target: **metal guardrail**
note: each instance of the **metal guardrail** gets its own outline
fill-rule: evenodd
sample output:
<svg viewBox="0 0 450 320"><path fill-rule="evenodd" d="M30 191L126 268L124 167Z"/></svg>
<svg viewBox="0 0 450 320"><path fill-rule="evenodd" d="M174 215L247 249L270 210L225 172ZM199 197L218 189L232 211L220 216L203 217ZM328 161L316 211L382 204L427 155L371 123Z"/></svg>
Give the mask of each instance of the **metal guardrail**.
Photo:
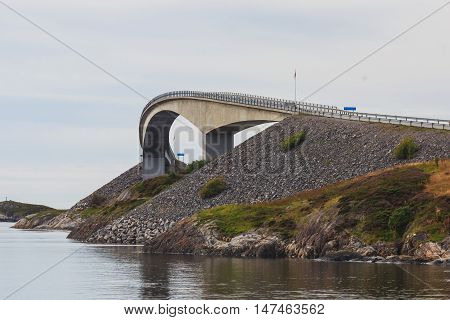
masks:
<svg viewBox="0 0 450 320"><path fill-rule="evenodd" d="M273 98L261 96L237 93L223 92L180 91L174 91L159 95L152 99L146 106L143 111L141 117L150 108L154 105L163 101L184 98L202 99L239 104L284 111L288 113L306 113L320 116L344 119L360 121L398 124L411 126L432 128L450 130L450 120L434 119L427 118L390 115L367 113L344 111L335 106L324 105L312 103Z"/></svg>

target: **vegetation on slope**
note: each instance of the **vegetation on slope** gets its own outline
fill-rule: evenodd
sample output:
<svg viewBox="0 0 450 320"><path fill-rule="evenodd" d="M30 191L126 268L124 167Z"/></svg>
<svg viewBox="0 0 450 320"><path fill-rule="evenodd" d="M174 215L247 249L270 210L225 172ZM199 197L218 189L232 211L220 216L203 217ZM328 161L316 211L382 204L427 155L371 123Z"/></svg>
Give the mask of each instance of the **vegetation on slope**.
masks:
<svg viewBox="0 0 450 320"><path fill-rule="evenodd" d="M218 195L224 191L227 187L227 185L223 177L216 177L206 182L200 190L199 189L199 194L202 199L206 199L214 197Z"/></svg>
<svg viewBox="0 0 450 320"><path fill-rule="evenodd" d="M245 232L261 228L277 233L285 239L293 239L306 222L322 213L326 214L321 219L338 219L340 228L347 231L368 243L379 241L399 241L408 234L422 231L427 233L432 241L440 241L450 233L450 160L444 160L415 164L403 165L364 176L330 185L322 189L303 192L291 197L277 201L246 205L224 205L199 212L195 218L202 224L212 222L225 237L232 237Z"/></svg>
<svg viewBox="0 0 450 320"><path fill-rule="evenodd" d="M207 164L207 161L205 160L196 160L190 163L186 166L185 173L188 174L192 173L200 169Z"/></svg>
<svg viewBox="0 0 450 320"><path fill-rule="evenodd" d="M306 136L306 132L303 130L294 134L287 138L282 141L281 147L283 151L288 151L294 148L299 145L305 140Z"/></svg>
<svg viewBox="0 0 450 320"><path fill-rule="evenodd" d="M405 160L412 159L415 155L419 149L419 147L417 143L412 138L408 137L405 137L397 146L394 151L395 157L400 160Z"/></svg>

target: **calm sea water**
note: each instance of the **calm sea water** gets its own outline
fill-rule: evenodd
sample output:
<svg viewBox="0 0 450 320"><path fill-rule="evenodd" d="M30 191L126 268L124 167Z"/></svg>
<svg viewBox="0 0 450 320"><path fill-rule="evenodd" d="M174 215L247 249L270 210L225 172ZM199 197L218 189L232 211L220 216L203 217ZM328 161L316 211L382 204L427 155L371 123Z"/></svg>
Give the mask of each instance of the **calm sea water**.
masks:
<svg viewBox="0 0 450 320"><path fill-rule="evenodd" d="M219 258L169 255L152 255L142 253L142 247L134 246L124 247L87 245L66 239L66 232L25 231L10 229L11 223L0 223L0 298L19 299L313 299L317 298L330 299L424 299L431 298L450 299L450 268L424 265L403 265L321 262L287 259L272 260L262 259Z"/></svg>

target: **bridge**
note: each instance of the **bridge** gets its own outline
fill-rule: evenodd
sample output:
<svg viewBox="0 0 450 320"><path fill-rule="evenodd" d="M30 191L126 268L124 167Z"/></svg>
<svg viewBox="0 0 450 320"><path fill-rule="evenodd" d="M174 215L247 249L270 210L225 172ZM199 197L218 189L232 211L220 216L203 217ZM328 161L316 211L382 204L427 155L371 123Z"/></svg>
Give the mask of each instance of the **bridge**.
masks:
<svg viewBox="0 0 450 320"><path fill-rule="evenodd" d="M201 131L203 137L202 146L207 161L229 151L233 148L233 137L235 133L260 124L279 121L292 114L303 113L319 116L361 121L387 123L450 130L450 120L435 119L365 113L345 111L333 106L236 93L222 92L175 91L157 96L148 103L142 113L139 128L139 137L142 150L143 174L144 179L162 175L170 171L176 164L176 157L171 149L169 139L169 131L176 118L180 115L187 119Z"/></svg>

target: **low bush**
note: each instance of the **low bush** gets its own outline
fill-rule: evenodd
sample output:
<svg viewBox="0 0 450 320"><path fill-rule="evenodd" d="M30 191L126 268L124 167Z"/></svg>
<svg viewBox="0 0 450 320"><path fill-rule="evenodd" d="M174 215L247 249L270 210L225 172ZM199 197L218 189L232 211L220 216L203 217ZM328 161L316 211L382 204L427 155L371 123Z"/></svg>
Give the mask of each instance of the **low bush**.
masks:
<svg viewBox="0 0 450 320"><path fill-rule="evenodd" d="M416 143L412 138L407 137L403 139L395 149L394 152L396 158L400 160L404 160L411 159L415 156L416 152L419 150L419 146Z"/></svg>
<svg viewBox="0 0 450 320"><path fill-rule="evenodd" d="M302 130L283 140L281 147L284 151L288 151L299 145L305 140L306 136L306 132L303 130Z"/></svg>
<svg viewBox="0 0 450 320"><path fill-rule="evenodd" d="M186 173L189 174L194 172L200 169L205 165L206 165L207 161L205 160L196 160L187 165L186 169Z"/></svg>
<svg viewBox="0 0 450 320"><path fill-rule="evenodd" d="M214 197L218 195L224 191L227 187L227 185L225 181L222 177L218 177L210 180L205 183L203 187L199 190L199 194L202 199L205 199Z"/></svg>
<svg viewBox="0 0 450 320"><path fill-rule="evenodd" d="M396 235L401 237L404 233L409 223L413 220L414 216L413 211L408 207L400 207L402 208L395 209L390 216L388 221L388 225L390 229L396 233Z"/></svg>

